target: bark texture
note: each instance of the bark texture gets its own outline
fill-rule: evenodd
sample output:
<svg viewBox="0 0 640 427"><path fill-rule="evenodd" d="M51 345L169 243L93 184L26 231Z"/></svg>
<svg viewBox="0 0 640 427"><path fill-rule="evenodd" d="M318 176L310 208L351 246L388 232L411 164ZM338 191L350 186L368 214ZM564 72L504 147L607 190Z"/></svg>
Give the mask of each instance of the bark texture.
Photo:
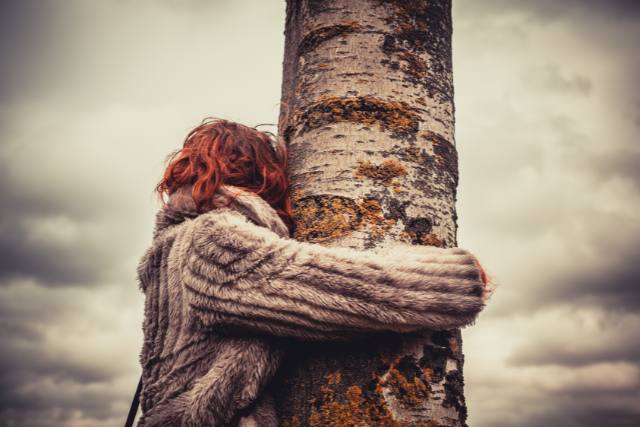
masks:
<svg viewBox="0 0 640 427"><path fill-rule="evenodd" d="M442 247L456 247L457 218L455 209L458 167L454 136L454 112L451 52L451 0L371 0L288 0L285 33L285 50L279 133L288 143L295 221L295 239L336 247L379 248L399 241ZM408 334L391 333L382 340L353 343L325 343L300 346L287 356L274 385L278 413L282 426L465 426L467 416L464 394L462 341L459 329Z"/></svg>

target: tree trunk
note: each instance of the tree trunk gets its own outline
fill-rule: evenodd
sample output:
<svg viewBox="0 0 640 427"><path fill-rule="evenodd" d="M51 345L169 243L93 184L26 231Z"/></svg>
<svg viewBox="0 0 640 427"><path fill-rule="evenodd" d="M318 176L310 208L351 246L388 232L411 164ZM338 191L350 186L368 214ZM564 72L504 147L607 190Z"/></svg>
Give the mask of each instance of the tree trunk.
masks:
<svg viewBox="0 0 640 427"><path fill-rule="evenodd" d="M296 239L333 246L369 248L400 240L417 244L445 247L457 246L455 204L458 175L454 133L454 113L451 50L451 0L381 0L287 0L282 98L278 130L288 143ZM380 334L380 339L340 344L334 343L299 345L288 356L273 385L281 426L465 426L467 413L464 396L462 343L460 329L416 334Z"/></svg>

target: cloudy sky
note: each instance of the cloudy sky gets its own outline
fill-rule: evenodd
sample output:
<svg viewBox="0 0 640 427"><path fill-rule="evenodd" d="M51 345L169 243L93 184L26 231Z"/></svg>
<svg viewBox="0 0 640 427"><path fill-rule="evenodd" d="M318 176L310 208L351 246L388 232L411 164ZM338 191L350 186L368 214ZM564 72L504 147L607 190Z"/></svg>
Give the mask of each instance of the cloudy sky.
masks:
<svg viewBox="0 0 640 427"><path fill-rule="evenodd" d="M135 283L135 263L149 243L156 203L151 191L161 173L165 156L179 146L186 133L206 116L219 116L252 125L277 122L283 49L284 1L148 0L57 1L0 0L0 250L0 426L117 426L123 423L138 378L143 298ZM459 245L475 251L501 285L474 327L464 329L465 377L470 426L635 426L640 418L640 152L638 137L640 125L640 3L632 0L454 0L454 64L457 144L460 158Z"/></svg>

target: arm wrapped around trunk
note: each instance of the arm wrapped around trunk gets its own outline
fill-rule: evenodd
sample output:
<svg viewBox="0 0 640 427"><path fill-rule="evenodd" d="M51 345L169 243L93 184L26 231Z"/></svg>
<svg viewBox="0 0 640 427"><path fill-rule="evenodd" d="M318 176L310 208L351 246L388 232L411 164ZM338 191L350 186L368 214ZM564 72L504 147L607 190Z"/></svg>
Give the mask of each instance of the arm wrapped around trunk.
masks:
<svg viewBox="0 0 640 427"><path fill-rule="evenodd" d="M191 314L203 325L221 331L242 331L311 340L343 340L380 331L408 332L423 329L449 329L471 325L483 308L481 270L473 255L461 248L447 249L400 244L394 245L392 255L343 247L329 247L282 237L268 229L251 223L240 213L223 209L203 214L188 223L186 232L191 235L181 268L181 280L185 288Z"/></svg>

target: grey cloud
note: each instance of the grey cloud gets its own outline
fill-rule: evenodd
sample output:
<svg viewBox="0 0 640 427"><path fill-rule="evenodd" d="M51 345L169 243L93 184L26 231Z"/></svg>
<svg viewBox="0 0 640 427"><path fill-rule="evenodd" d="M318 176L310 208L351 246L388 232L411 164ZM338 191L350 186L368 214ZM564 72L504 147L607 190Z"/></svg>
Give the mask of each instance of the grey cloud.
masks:
<svg viewBox="0 0 640 427"><path fill-rule="evenodd" d="M530 420L525 426L544 425L553 425L570 427L589 426L597 427L605 424L609 427L631 427L635 425L640 414L639 409L631 402L640 396L637 390L625 390L617 391L601 390L588 396L584 393L578 393L568 398L562 398L558 400L566 405L558 405L554 408L547 407L539 420Z"/></svg>
<svg viewBox="0 0 640 427"><path fill-rule="evenodd" d="M542 112L543 119L535 126L508 112L500 116L510 118L498 127L502 133L492 136L503 143L484 147L475 157L476 163L482 165L482 156L486 156L492 170L477 169L474 173L484 175L483 186L470 189L481 199L488 187L500 188L501 198L495 198L493 203L475 202L475 208L469 214L470 229L481 230L487 234L486 251L499 253L505 245L499 242L517 240L516 248L532 248L512 259L520 263L519 272L506 272L503 278L507 285L500 291L510 292L508 302L498 305L496 313L540 310L553 305L570 303L578 305L599 306L616 311L632 311L640 309L640 252L637 248L640 225L630 209L637 203L640 175L636 166L640 160L634 140L619 129L620 137L610 141L601 140L584 131L590 127L569 111L561 114ZM524 170L531 170L532 179L522 180L522 187L507 180L509 176L517 176ZM559 256L551 257L537 253L536 240L548 238L546 251ZM495 260L508 268L510 254L506 253ZM620 179L627 180L635 185L621 193ZM551 141L540 140L538 129L553 137ZM539 155L533 157L531 147L537 147ZM584 257L585 253L598 254L595 258ZM624 194L629 194L629 200L621 200ZM538 138L537 145L529 140ZM512 141L509 134L518 135Z"/></svg>
<svg viewBox="0 0 640 427"><path fill-rule="evenodd" d="M640 149L633 134L627 133L618 128L619 134L611 133L609 140L597 139L583 131L584 124L568 112L563 115L556 115L549 117L548 122L549 127L556 131L558 136L560 159L567 168L586 175L591 175L591 179L600 185L606 185L610 179L615 178L627 179L640 189ZM597 142L597 144L584 144L591 141ZM627 115L632 119L632 114Z"/></svg>
<svg viewBox="0 0 640 427"><path fill-rule="evenodd" d="M44 242L36 244L31 244L27 238L29 233L25 226L14 223L5 222L0 228L0 251L4 254L0 260L0 283L7 283L12 279L35 278L45 285L58 286L84 286L96 284L105 279L105 269L109 269L109 259L113 259L113 254L108 254L109 250L96 245L92 246L90 242L75 242L71 245L55 243L51 244Z"/></svg>
<svg viewBox="0 0 640 427"><path fill-rule="evenodd" d="M640 258L640 249L630 249L627 251L619 253L617 260L607 264L596 266L595 271L588 271L569 279L546 294L550 299L571 300L576 304L584 303L588 304L592 303L601 304L611 310L617 311L640 310Z"/></svg>
<svg viewBox="0 0 640 427"><path fill-rule="evenodd" d="M531 336L530 340L522 346L515 348L506 360L507 365L521 366L560 365L570 367L579 367L597 363L612 362L621 362L640 363L640 327L639 317L635 317L635 321L629 320L621 320L619 316L610 316L613 318L601 324L600 328L594 328L586 330L575 329L573 334L567 334L564 329L551 333L544 331L537 336Z"/></svg>
<svg viewBox="0 0 640 427"><path fill-rule="evenodd" d="M595 242L583 241L577 243L574 249L569 251L570 255L562 264L541 266L533 262L531 269L545 268L553 273L546 275L542 283L536 275L524 274L519 279L525 278L526 282L516 281L521 286L511 291L509 302L499 307L498 311L504 314L516 312L520 313L533 312L560 305L570 304L576 307L600 307L615 313L639 312L640 307L640 250L636 246L638 231L633 227L620 231L620 235L616 236L603 225L601 230L592 230L592 235L586 238ZM595 251L595 262L578 254L583 251ZM620 220L619 227L625 227L625 223ZM630 353L626 353L631 357L636 357ZM598 240L607 238L611 241ZM536 270L528 270L529 273Z"/></svg>
<svg viewBox="0 0 640 427"><path fill-rule="evenodd" d="M0 1L0 54L3 58L2 65L2 78L0 78L0 102L14 101L27 95L31 95L48 88L47 76L51 71L52 66L59 61L64 59L57 43L62 32L60 8L54 1L43 2L31 0L22 1Z"/></svg>
<svg viewBox="0 0 640 427"><path fill-rule="evenodd" d="M160 0L156 3L162 4L175 10L186 11L194 13L200 13L206 10L214 7L218 9L227 7L231 4L231 0ZM150 0L150 2L154 2L154 0Z"/></svg>
<svg viewBox="0 0 640 427"><path fill-rule="evenodd" d="M74 415L79 412L90 418L98 420L107 420L115 415L112 405L117 402L124 408L129 397L120 393L101 388L83 387L76 388L63 383L58 385L53 382L40 390L36 387L41 383L46 384L47 377L40 377L38 382L26 383L34 388L28 391L21 389L1 389L0 394L0 414L7 426L32 426L32 419L44 418L45 414L52 415L52 411L59 419L59 423L51 422L42 425L60 425L65 421L72 419ZM127 413L121 415L119 424L123 424Z"/></svg>
<svg viewBox="0 0 640 427"><path fill-rule="evenodd" d="M567 73L560 70L559 64L547 64L547 65L527 70L524 76L524 80L530 84L535 89L541 89L558 92L575 93L582 95L588 95L592 89L592 81L587 77L578 73Z"/></svg>
<svg viewBox="0 0 640 427"><path fill-rule="evenodd" d="M108 365L92 361L66 357L51 352L42 336L36 337L16 334L15 330L0 333L4 348L0 354L0 362L5 372L0 376L0 390L17 390L22 385L36 379L49 378L57 382L66 382L70 381L79 384L86 384L107 381L122 373L121 368L116 365Z"/></svg>
<svg viewBox="0 0 640 427"><path fill-rule="evenodd" d="M613 152L610 151L602 153L598 156L594 155L587 157L582 163L583 167L593 167L593 171L598 174L601 178L606 179L617 177L630 180L640 191L640 147L625 147Z"/></svg>
<svg viewBox="0 0 640 427"><path fill-rule="evenodd" d="M555 20L573 16L580 14L626 20L634 19L640 16L640 3L634 0L565 0L561 1L553 0L486 0L481 2L470 0L461 3L473 13L490 14L516 10L528 12L541 19L548 20Z"/></svg>
<svg viewBox="0 0 640 427"><path fill-rule="evenodd" d="M76 203L71 199L44 194L40 197L30 193L27 186L20 186L8 179L2 179L0 185L3 195L3 203L0 209L0 251L3 255L0 259L0 283L6 283L11 279L32 277L44 284L53 285L91 285L107 279L113 271L120 252L115 243L103 239L109 236L107 223L99 224L103 220L98 214L96 205L80 203ZM54 238L38 225L54 220L51 233L56 234ZM56 229L55 221L61 221L69 225L69 230ZM4 165L1 170L6 171L9 166ZM5 172L0 172L0 177L6 177Z"/></svg>
<svg viewBox="0 0 640 427"><path fill-rule="evenodd" d="M79 425L97 427L121 425L137 378L121 380L135 375L137 343L128 336L141 328L136 321L117 323L142 300L133 283L133 265L151 231L152 212L145 213L148 192L165 150L206 114L226 114L258 123L277 116L284 2L255 2L236 8L237 2L187 0L86 2L72 1L1 1L0 53L4 59L0 79L0 194L0 250L7 256L2 266L4 286L0 286L0 364L0 420L18 426ZM638 253L633 246L640 234L634 223L608 204L622 205L616 185L618 177L637 180L635 141L619 133L616 107L635 94L634 30L630 24L638 15L638 2L456 0L455 47L459 58L454 75L468 74L467 85L456 83L462 190L471 202L461 216L469 233L485 233L485 251L510 275L502 286L504 310L489 306L486 318L501 326L513 316L529 316L559 305L600 307L609 312L637 313ZM478 405L470 408L473 425L482 426L574 426L607 425L626 427L638 419L636 390L608 390L609 384L562 388L561 379L545 378L561 391L516 390L510 387L522 370L545 365L562 365L568 372L598 362L620 361L639 362L632 340L638 334L610 323L602 333L589 338L602 343L602 349L575 339L569 349L551 339L552 331L529 337L530 343L514 349L506 367L498 354L511 340L467 354L470 362L485 357L496 371L507 370L513 374L495 379L491 390L475 383L469 373L467 392L484 391ZM612 133L598 151L589 145L590 132L579 124L597 119ZM8 281L23 276L42 284L18 299L5 292L15 288ZM608 108L590 110L584 117L574 101L604 106L614 80L624 89L620 97L612 96ZM502 406L491 420L473 424L473 418L492 412L490 400ZM117 348L120 360L97 355L103 343ZM577 195L600 188L604 196L591 204ZM127 291L105 299L108 281ZM608 67L590 68L575 59L601 60ZM628 116L640 126L640 104L636 101ZM81 323L72 340L60 329ZM257 80L253 64L265 64ZM521 11L513 21L500 15ZM475 56L487 58L487 62L467 62ZM577 33L578 22L589 32ZM238 35L220 42L231 31ZM78 231L84 240L73 240Z"/></svg>
<svg viewBox="0 0 640 427"><path fill-rule="evenodd" d="M528 8L541 17L548 19L553 19L577 13L585 13L617 19L634 19L640 16L640 4L634 0L566 0L562 1L548 0L520 0L521 7Z"/></svg>
<svg viewBox="0 0 640 427"><path fill-rule="evenodd" d="M122 343L111 343L116 347L123 346L120 350L121 360L115 360L111 357L97 357L89 347L99 339L91 335L97 335L104 340L111 338L103 331L104 319L95 315L84 291L72 288L60 290L43 288L29 283L16 283L0 290L0 340L3 344L0 353L0 415L3 425L26 426L51 425L62 425L82 415L90 426L121 424L126 414L120 414L120 419L114 421L114 407L121 407L123 413L133 391L116 387L116 381L129 375L135 362L133 351L128 356ZM104 305L114 304L108 295L96 295ZM108 325L114 329L116 322L113 318ZM67 347L78 343L85 343L75 347ZM77 336L82 332L87 336ZM69 335L76 337L69 340Z"/></svg>
<svg viewBox="0 0 640 427"><path fill-rule="evenodd" d="M2 390L14 390L29 377L47 376L59 381L70 381L78 383L87 383L105 381L127 371L126 367L115 364L105 364L104 361L61 356L61 352L69 352L69 349L52 348L52 344L47 341L47 331L51 330L51 324L61 329L70 320L65 318L68 312L77 312L87 325L98 320L90 318L80 299L83 293L76 293L76 301L69 301L69 297L74 295L72 290L65 293L58 293L32 285L14 283L12 288L4 288L0 300L0 340L3 344L0 354L0 364L4 371L1 377ZM15 288L22 285L22 289Z"/></svg>
<svg viewBox="0 0 640 427"><path fill-rule="evenodd" d="M562 406L555 404L550 404L546 401L540 405L541 409L535 416L521 420L517 425L523 427L553 426L562 427L599 427L603 425L610 427L635 427L640 413L632 406L620 407L614 403L604 403L620 396L624 393L614 393L608 394L602 393L588 403L583 400L577 399ZM513 424L501 424L494 424L495 427L513 427ZM534 405L534 401L522 402L523 405Z"/></svg>
<svg viewBox="0 0 640 427"><path fill-rule="evenodd" d="M640 413L637 403L640 393L638 386L637 370L631 370L628 365L623 369L633 378L624 379L614 373L621 368L613 364L580 368L580 374L574 374L572 368L552 369L510 369L509 376L502 376L499 371L503 367L496 367L496 377L502 378L494 383L486 382L482 385L468 384L474 391L468 394L471 410L470 425L481 425L506 427L517 426L531 427L543 425L569 427L612 425L619 427L629 427L635 425ZM483 412L473 411L474 406L478 406L482 402L488 410ZM566 380L572 384L565 384ZM522 382L523 377L528 379Z"/></svg>

